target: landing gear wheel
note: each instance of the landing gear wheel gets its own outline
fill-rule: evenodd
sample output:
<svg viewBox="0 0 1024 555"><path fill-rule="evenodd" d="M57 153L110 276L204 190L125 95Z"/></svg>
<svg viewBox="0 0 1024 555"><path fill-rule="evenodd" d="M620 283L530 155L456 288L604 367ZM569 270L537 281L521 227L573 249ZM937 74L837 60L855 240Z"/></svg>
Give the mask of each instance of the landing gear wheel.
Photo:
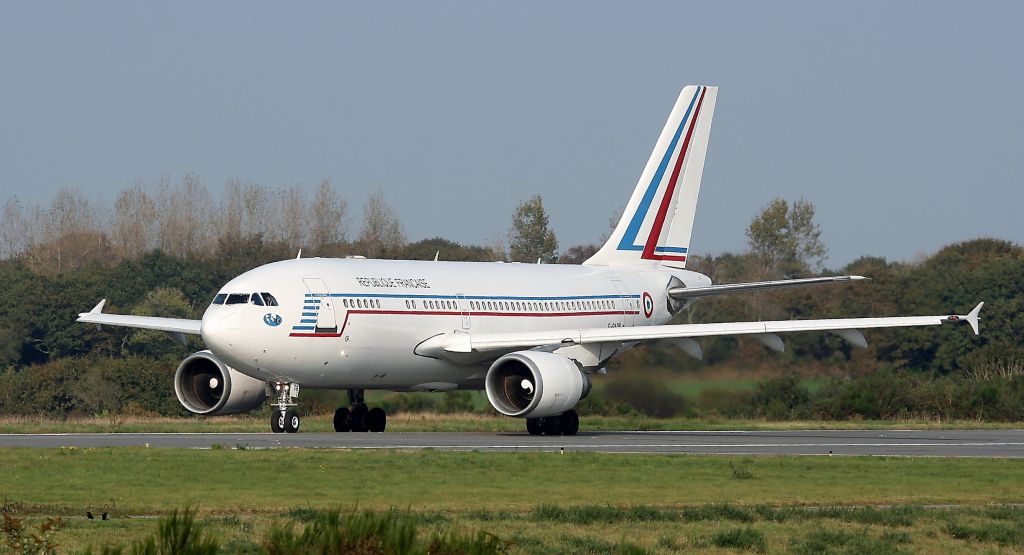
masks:
<svg viewBox="0 0 1024 555"><path fill-rule="evenodd" d="M384 431L386 427L386 414L384 410L380 408L373 408L368 411L365 421L367 428L370 432L378 433Z"/></svg>
<svg viewBox="0 0 1024 555"><path fill-rule="evenodd" d="M343 407L336 410L333 421L335 432L349 432L351 429L350 418L351 412L347 407Z"/></svg>
<svg viewBox="0 0 1024 555"><path fill-rule="evenodd" d="M541 418L541 429L545 435L561 435L560 416L555 416L553 417L547 417Z"/></svg>
<svg viewBox="0 0 1024 555"><path fill-rule="evenodd" d="M534 418L528 418L526 421L526 425L527 431L529 435L540 435L544 432L540 423L540 419Z"/></svg>
<svg viewBox="0 0 1024 555"><path fill-rule="evenodd" d="M284 425L284 430L288 433L298 433L301 422L298 410L294 408L290 408L283 413L285 418Z"/></svg>
<svg viewBox="0 0 1024 555"><path fill-rule="evenodd" d="M571 410L564 413L558 417L561 433L568 436L572 436L577 434L579 429L579 418L575 410Z"/></svg>
<svg viewBox="0 0 1024 555"><path fill-rule="evenodd" d="M285 415L285 411L274 410L271 415L270 419L271 429L273 433L280 433L284 432L285 425L286 419Z"/></svg>
<svg viewBox="0 0 1024 555"><path fill-rule="evenodd" d="M365 405L361 406L356 406L352 408L350 416L350 428L352 432L366 432L369 430L367 421L368 411Z"/></svg>

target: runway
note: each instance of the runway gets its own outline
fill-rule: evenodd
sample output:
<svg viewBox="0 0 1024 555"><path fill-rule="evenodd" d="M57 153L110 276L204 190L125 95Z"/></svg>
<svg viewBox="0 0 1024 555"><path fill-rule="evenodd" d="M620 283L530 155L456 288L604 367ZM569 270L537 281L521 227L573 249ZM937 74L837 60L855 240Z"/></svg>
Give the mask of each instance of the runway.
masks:
<svg viewBox="0 0 1024 555"><path fill-rule="evenodd" d="M134 447L208 449L213 447L262 449L277 448L367 449L521 452L574 452L693 454L926 456L951 457L1024 457L1024 430L892 431L777 431L593 432L571 436L531 436L524 433L314 433L283 434L263 433L122 433L100 434L0 434L0 447Z"/></svg>

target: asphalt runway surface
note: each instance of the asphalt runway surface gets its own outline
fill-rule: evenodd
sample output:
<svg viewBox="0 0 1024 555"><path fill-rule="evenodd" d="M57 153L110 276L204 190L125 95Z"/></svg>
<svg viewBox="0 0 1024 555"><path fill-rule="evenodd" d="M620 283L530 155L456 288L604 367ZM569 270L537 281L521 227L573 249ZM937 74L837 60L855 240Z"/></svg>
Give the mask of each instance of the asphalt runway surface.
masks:
<svg viewBox="0 0 1024 555"><path fill-rule="evenodd" d="M571 451L622 453L793 455L864 455L887 456L996 457L1024 457L1024 430L886 431L849 430L838 431L819 430L815 431L712 431L592 432L571 436L531 436L525 433L299 433L295 434L253 433L135 433L65 434L0 434L0 447L97 447L210 448L217 444L223 448L254 448L382 449L509 452L524 451L558 452L562 450Z"/></svg>

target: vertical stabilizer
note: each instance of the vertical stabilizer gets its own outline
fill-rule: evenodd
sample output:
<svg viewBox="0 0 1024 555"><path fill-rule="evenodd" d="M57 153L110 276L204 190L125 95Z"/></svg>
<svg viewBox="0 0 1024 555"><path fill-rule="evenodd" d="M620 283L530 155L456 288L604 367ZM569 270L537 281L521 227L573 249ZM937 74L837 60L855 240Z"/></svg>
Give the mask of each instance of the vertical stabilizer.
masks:
<svg viewBox="0 0 1024 555"><path fill-rule="evenodd" d="M685 266L717 93L717 87L691 85L683 88L639 180L620 221L609 239L596 254L583 264L591 265L667 266L681 268Z"/></svg>

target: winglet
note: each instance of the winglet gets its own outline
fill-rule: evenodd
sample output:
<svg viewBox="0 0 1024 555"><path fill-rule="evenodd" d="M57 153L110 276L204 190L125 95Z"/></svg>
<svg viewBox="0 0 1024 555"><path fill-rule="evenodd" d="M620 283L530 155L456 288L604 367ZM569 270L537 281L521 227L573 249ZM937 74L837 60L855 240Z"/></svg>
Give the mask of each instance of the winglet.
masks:
<svg viewBox="0 0 1024 555"><path fill-rule="evenodd" d="M106 301L106 299L102 299L89 313L90 314L97 314L102 313L102 311Z"/></svg>
<svg viewBox="0 0 1024 555"><path fill-rule="evenodd" d="M982 308L985 302L979 302L977 306L967 315L963 317L968 321L968 322L977 336L980 333L979 328L979 315Z"/></svg>

